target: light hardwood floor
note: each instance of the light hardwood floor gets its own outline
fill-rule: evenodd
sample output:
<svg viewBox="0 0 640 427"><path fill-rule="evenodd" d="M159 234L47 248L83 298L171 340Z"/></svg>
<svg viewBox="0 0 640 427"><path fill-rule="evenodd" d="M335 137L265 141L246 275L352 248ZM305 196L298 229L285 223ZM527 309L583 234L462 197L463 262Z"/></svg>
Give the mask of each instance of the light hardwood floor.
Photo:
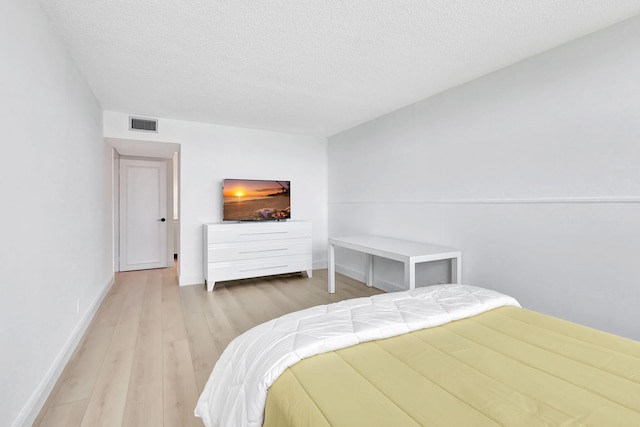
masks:
<svg viewBox="0 0 640 427"><path fill-rule="evenodd" d="M255 325L292 311L349 298L372 295L382 292L338 274L335 294L327 293L327 270L315 270L312 280L298 275L276 276L227 283L210 293L202 286L178 287L175 268L119 273L83 340L68 364L35 422L33 427L96 427L103 426L160 427L202 426L200 419L193 416L193 409L215 362L230 340Z"/></svg>

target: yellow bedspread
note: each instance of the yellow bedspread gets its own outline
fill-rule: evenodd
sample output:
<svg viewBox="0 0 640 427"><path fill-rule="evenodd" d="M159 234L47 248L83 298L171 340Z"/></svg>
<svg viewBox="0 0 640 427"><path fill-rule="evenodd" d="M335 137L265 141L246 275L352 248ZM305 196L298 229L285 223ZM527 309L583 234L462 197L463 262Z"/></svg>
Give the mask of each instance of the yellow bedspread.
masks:
<svg viewBox="0 0 640 427"><path fill-rule="evenodd" d="M312 357L286 369L268 392L264 423L265 427L340 426L545 426L640 426L640 343L516 307L503 307L470 318L388 339L370 342Z"/></svg>

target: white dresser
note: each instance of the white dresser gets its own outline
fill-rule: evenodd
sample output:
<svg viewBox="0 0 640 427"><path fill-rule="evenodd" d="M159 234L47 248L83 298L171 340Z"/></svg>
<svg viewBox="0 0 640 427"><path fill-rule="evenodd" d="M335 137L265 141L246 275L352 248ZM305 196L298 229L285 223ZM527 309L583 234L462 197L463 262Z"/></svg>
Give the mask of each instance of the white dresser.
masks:
<svg viewBox="0 0 640 427"><path fill-rule="evenodd" d="M306 271L308 277L312 277L312 229L311 222L289 220L285 222L260 222L204 224L204 274L207 290L212 291L216 282L272 275Z"/></svg>

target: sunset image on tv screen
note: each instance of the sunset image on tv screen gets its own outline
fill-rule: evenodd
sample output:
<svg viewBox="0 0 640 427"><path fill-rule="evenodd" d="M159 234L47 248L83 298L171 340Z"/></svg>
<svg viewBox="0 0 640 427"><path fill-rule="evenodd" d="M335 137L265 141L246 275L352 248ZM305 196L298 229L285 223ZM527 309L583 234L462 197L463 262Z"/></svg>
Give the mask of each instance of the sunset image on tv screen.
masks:
<svg viewBox="0 0 640 427"><path fill-rule="evenodd" d="M223 181L223 192L224 206L223 219L231 221L266 220L290 219L290 181L247 180L227 179Z"/></svg>

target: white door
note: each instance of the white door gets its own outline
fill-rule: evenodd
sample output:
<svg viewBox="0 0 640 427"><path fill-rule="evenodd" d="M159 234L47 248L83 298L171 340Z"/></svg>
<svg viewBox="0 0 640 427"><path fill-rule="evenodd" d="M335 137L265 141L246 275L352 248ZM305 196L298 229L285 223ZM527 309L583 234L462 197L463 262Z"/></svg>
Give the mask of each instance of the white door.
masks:
<svg viewBox="0 0 640 427"><path fill-rule="evenodd" d="M164 161L120 159L120 271L125 271L167 267L167 230L169 222L167 215L167 165Z"/></svg>

